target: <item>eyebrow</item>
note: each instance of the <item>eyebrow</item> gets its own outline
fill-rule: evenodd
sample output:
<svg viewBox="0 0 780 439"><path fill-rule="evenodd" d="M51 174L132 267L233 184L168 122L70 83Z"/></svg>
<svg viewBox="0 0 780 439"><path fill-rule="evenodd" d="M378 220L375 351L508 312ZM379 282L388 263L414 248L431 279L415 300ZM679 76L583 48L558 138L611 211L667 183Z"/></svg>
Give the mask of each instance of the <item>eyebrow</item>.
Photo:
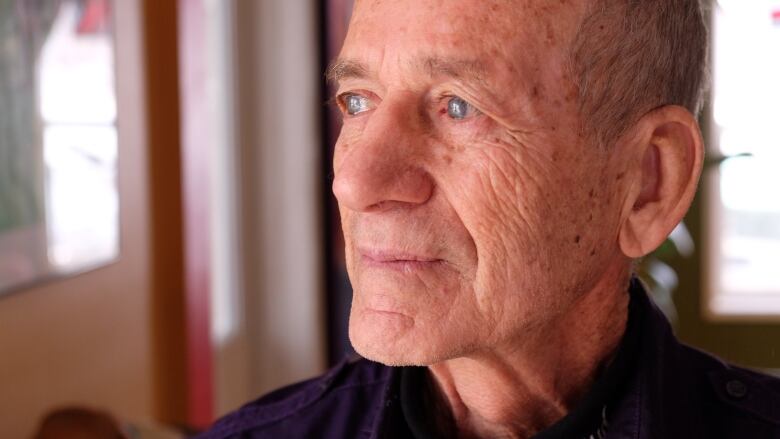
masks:
<svg viewBox="0 0 780 439"><path fill-rule="evenodd" d="M431 57L427 57L419 61L427 72L433 77L438 76L445 76L458 79L467 79L479 82L483 82L484 75L486 70L485 63L473 60L453 58Z"/></svg>
<svg viewBox="0 0 780 439"><path fill-rule="evenodd" d="M452 58L447 58L435 56L428 56L412 60L411 65L415 69L424 71L432 77L443 76L458 79L470 80L475 82L484 83L485 63L475 60ZM346 79L366 79L372 75L367 65L359 61L351 59L336 59L327 68L325 76L329 83L336 84Z"/></svg>
<svg viewBox="0 0 780 439"><path fill-rule="evenodd" d="M328 82L332 84L336 84L345 79L366 79L369 75L369 70L366 65L358 61L347 59L335 59L328 67L325 75Z"/></svg>

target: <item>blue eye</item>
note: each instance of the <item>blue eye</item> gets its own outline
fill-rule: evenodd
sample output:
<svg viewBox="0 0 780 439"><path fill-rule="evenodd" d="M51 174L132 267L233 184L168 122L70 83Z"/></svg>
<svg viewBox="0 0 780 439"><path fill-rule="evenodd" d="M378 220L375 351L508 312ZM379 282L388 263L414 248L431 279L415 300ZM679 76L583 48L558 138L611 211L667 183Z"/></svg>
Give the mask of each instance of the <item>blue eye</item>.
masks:
<svg viewBox="0 0 780 439"><path fill-rule="evenodd" d="M475 110L474 110L473 106L463 99L458 97L453 97L448 100L447 105L447 114L453 119L462 120L472 115Z"/></svg>
<svg viewBox="0 0 780 439"><path fill-rule="evenodd" d="M345 108L345 112L349 115L356 115L365 111L369 109L370 101L365 97L360 95L354 94L348 94L343 97L343 103Z"/></svg>

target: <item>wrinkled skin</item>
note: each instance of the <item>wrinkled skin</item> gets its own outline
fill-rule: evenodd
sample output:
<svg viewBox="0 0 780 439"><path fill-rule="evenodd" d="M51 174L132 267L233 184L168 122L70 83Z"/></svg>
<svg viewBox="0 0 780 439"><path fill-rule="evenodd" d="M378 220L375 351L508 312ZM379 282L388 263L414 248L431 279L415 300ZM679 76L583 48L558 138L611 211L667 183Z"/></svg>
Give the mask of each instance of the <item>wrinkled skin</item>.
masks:
<svg viewBox="0 0 780 439"><path fill-rule="evenodd" d="M621 250L617 238L638 188L637 156L597 147L583 137L574 83L568 72L567 51L584 8L575 1L403 0L398 1L358 0L335 73L345 122L335 150L333 190L339 203L345 237L347 267L354 291L349 336L357 351L367 358L393 365L429 365L461 434L526 437L564 415L582 393L598 367L615 347L624 329L630 259ZM455 95L474 107L464 119L452 118L447 105ZM346 113L349 95L364 98L361 113Z"/></svg>
<svg viewBox="0 0 780 439"><path fill-rule="evenodd" d="M594 288L612 266L626 263L616 246L621 188L612 183L625 171L604 152L581 138L574 88L566 72L564 50L572 35L560 22L577 22L579 9L565 2L548 9L523 2L481 1L433 2L358 2L340 59L355 60L365 65L370 73L363 78L342 78L338 93L356 93L369 97L372 109L354 116L346 115L334 158L334 190L340 205L346 243L347 265L355 293L350 328L352 342L366 356L391 364L428 364L482 350L520 343L529 329L546 326L586 292ZM425 61L427 57L472 61L485 68L478 80L428 71ZM446 113L446 97L461 96L479 111L464 120L454 120ZM372 264L364 254L377 252L433 261L414 264Z"/></svg>

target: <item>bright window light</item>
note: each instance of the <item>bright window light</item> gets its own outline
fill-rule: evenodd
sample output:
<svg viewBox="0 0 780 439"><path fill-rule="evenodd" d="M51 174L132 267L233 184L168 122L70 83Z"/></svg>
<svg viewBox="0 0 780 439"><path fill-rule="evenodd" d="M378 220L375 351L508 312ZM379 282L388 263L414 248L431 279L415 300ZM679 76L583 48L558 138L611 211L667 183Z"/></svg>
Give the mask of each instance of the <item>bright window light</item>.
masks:
<svg viewBox="0 0 780 439"><path fill-rule="evenodd" d="M718 316L780 316L780 0L719 0L713 7L713 105L711 122L713 145L710 155L730 157L745 154L749 156L726 159L719 167L711 188L710 209L707 216L709 253L708 267L709 313Z"/></svg>
<svg viewBox="0 0 780 439"><path fill-rule="evenodd" d="M75 1L63 2L41 53L39 64L39 98L40 114L43 124L43 152L46 175L45 185L47 250L49 264L56 272L74 272L107 262L117 257L119 250L119 204L116 178L118 153L116 119L117 115L114 79L113 48L110 33L102 30L100 23L107 20L107 10L97 7L105 3L93 2L92 10L85 10Z"/></svg>

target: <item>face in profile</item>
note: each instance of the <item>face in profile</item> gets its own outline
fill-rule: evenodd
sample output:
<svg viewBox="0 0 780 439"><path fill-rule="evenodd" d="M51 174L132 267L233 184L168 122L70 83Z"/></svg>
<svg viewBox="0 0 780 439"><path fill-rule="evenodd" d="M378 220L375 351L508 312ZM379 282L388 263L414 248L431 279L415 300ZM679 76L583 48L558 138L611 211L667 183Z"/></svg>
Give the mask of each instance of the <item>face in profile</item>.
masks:
<svg viewBox="0 0 780 439"><path fill-rule="evenodd" d="M568 3L469 0L438 2L365 0L357 2L344 47L331 72L338 82L338 102L345 119L335 150L333 189L339 203L345 237L347 266L354 292L349 335L359 354L387 364L426 364L515 345L553 322L621 256L615 244L620 211L602 200L619 200L626 195L613 183L616 165L608 154L583 139L577 107L577 91L567 70L567 52L581 8Z"/></svg>

